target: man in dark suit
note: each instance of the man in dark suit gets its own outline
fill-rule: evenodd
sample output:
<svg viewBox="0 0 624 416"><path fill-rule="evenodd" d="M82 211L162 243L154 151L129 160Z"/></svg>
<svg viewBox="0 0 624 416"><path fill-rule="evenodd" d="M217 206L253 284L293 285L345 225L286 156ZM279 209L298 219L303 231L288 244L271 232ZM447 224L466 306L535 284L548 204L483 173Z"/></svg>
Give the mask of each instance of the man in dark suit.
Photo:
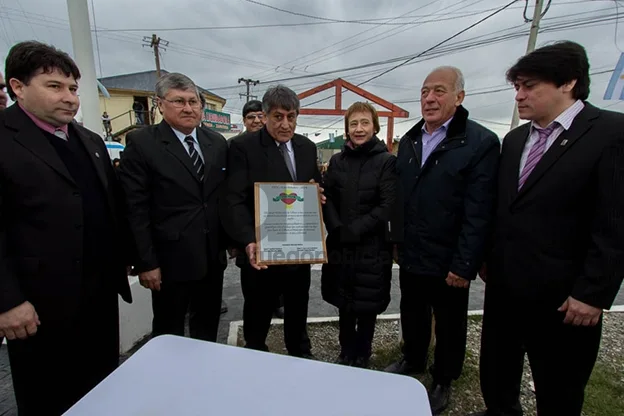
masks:
<svg viewBox="0 0 624 416"><path fill-rule="evenodd" d="M312 180L320 182L320 175L316 163L316 145L305 137L295 134L296 122L300 106L298 96L287 87L279 85L268 89L263 98L262 105L265 116L265 126L259 131L244 134L230 141L228 189L222 208L225 229L242 253L236 260L241 269L241 281L244 298L243 324L246 347L254 349L267 351L266 339L270 326L272 314L280 292L284 295L285 343L290 355L311 358L311 346L306 334L306 327L310 280L310 265L262 266L257 265L255 255L256 251L254 182L308 182Z"/></svg>
<svg viewBox="0 0 624 416"><path fill-rule="evenodd" d="M8 338L8 350L19 415L60 415L117 367L119 355L118 293L127 301L131 300L126 271L129 261L124 260L125 245L123 197L103 140L96 134L72 122L79 106L78 90L79 70L68 54L35 41L16 44L9 52L6 63L9 96L18 102L0 113L0 335ZM59 375L66 381L59 384Z"/></svg>
<svg viewBox="0 0 624 416"><path fill-rule="evenodd" d="M481 352L481 386L488 416L522 415L519 396L524 356L527 352L534 381L539 416L560 415L573 416L582 414L585 387L590 377L599 349L603 309L611 308L624 274L624 115L599 109L586 102L589 92L589 63L582 45L567 41L543 47L521 58L507 73L507 79L515 86L519 115L530 122L511 131L504 139L499 171L496 225L487 262L485 303Z"/></svg>
<svg viewBox="0 0 624 416"><path fill-rule="evenodd" d="M227 167L227 143L221 135L199 125L201 117L201 103L197 86L187 76L177 73L169 73L160 78L155 86L159 110L163 116L162 123L138 130L129 134L119 170L119 174L127 199L130 225L139 256L135 264L142 285L152 291L153 323L152 335L171 334L184 336L185 318L188 310L191 337L216 342L222 297L223 270L226 266L225 251L226 243L221 232L218 205Z"/></svg>
<svg viewBox="0 0 624 416"><path fill-rule="evenodd" d="M462 105L465 94L463 74L458 68L446 66L433 70L424 81L421 91L421 107L423 119L407 133L400 143L397 160L397 166L404 202L404 242L399 246L398 257L401 292L401 322L404 341L402 359L388 367L386 371L402 374L417 374L426 371L431 340L432 317L435 316L435 343L434 362L430 369L432 379L429 395L432 412L435 416L446 409L450 401L451 383L459 378L462 372L466 348L468 303L470 282L475 279L483 259L483 255L492 222L500 142L495 134L469 118L469 113Z"/></svg>

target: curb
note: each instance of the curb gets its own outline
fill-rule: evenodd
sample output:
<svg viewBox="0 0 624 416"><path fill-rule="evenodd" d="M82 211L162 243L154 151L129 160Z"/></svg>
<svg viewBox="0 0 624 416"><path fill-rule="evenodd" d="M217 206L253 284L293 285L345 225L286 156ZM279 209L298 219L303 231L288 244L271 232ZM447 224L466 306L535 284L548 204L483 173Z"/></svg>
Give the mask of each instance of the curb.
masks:
<svg viewBox="0 0 624 416"><path fill-rule="evenodd" d="M227 345L236 346L238 339L238 332L243 323L242 319L230 322L230 323L227 341ZM340 319L337 315L330 317L313 317L307 319L307 323L321 323L336 322ZM400 314L383 314L377 316L377 320L400 320ZM617 305L619 306L614 306L609 310L605 310L604 313L619 313L624 312L624 305ZM483 315L483 310L472 310L468 312L468 316L479 316ZM284 323L284 319L272 319L271 325Z"/></svg>

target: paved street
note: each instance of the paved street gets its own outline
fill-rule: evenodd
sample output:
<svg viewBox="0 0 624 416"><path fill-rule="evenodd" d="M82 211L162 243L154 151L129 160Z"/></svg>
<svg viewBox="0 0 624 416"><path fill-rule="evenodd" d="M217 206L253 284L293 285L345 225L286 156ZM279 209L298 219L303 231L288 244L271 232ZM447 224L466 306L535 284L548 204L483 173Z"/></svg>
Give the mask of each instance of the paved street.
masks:
<svg viewBox="0 0 624 416"><path fill-rule="evenodd" d="M219 332L219 342L226 344L230 322L242 319L243 300L239 282L239 270L231 264L226 270L224 282L223 297L228 305L229 311L223 315ZM0 350L0 416L12 416L16 415L10 372L5 345ZM312 285L310 290L309 317L322 317L337 316L337 310L322 300L320 288L320 270L315 266L312 272ZM471 286L470 293L469 310L483 309L484 283L478 279ZM386 314L393 314L399 312L400 291L398 281L398 270L393 270L392 299ZM621 289L615 304L624 306L624 290Z"/></svg>

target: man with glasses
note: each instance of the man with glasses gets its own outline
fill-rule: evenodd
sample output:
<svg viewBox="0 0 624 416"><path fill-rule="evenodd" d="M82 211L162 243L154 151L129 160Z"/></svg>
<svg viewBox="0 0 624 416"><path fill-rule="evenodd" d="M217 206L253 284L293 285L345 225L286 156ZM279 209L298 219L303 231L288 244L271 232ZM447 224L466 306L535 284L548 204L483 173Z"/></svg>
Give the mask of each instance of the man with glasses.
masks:
<svg viewBox="0 0 624 416"><path fill-rule="evenodd" d="M243 121L245 128L245 132L255 132L260 130L264 127L265 123L264 114L262 110L262 103L257 100L251 100L244 105L243 110Z"/></svg>
<svg viewBox="0 0 624 416"><path fill-rule="evenodd" d="M138 254L135 264L142 285L152 291L153 335L170 334L183 336L185 332L185 315L189 312L190 337L198 339L216 341L222 298L223 272L227 264L225 255L226 241L222 238L217 204L226 175L227 157L227 143L221 135L200 125L202 106L197 86L187 76L177 73L169 73L159 79L156 85L157 104L163 117L163 122L130 133L119 170L120 177L126 194L130 224Z"/></svg>

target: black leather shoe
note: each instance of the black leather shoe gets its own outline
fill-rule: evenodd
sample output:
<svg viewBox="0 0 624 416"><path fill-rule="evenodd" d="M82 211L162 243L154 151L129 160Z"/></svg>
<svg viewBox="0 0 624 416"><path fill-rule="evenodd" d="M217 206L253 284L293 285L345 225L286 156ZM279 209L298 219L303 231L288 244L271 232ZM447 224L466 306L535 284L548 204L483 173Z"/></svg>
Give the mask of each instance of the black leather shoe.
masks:
<svg viewBox="0 0 624 416"><path fill-rule="evenodd" d="M334 362L336 364L348 366L350 366L353 364L353 360L345 354L340 354L336 359Z"/></svg>
<svg viewBox="0 0 624 416"><path fill-rule="evenodd" d="M278 307L280 308L276 308L274 312L274 316L277 318L282 319L284 318L284 307Z"/></svg>
<svg viewBox="0 0 624 416"><path fill-rule="evenodd" d="M429 397L431 409L434 416L439 414L445 410L448 406L450 399L451 393L451 389L449 385L435 384L431 387L429 393Z"/></svg>
<svg viewBox="0 0 624 416"><path fill-rule="evenodd" d="M303 353L301 356L301 358L312 360L316 360L316 357L311 353Z"/></svg>
<svg viewBox="0 0 624 416"><path fill-rule="evenodd" d="M354 362L352 366L365 369L369 368L369 358L361 357L357 357Z"/></svg>
<svg viewBox="0 0 624 416"><path fill-rule="evenodd" d="M406 375L415 375L424 372L420 369L419 369L412 365L403 358L399 361L392 364L384 369L385 372L393 373L397 374Z"/></svg>
<svg viewBox="0 0 624 416"><path fill-rule="evenodd" d="M222 300L220 313L223 314L224 314L228 312L228 307L224 300Z"/></svg>
<svg viewBox="0 0 624 416"><path fill-rule="evenodd" d="M480 411L482 412L477 412L468 414L467 416L487 416L487 411Z"/></svg>

